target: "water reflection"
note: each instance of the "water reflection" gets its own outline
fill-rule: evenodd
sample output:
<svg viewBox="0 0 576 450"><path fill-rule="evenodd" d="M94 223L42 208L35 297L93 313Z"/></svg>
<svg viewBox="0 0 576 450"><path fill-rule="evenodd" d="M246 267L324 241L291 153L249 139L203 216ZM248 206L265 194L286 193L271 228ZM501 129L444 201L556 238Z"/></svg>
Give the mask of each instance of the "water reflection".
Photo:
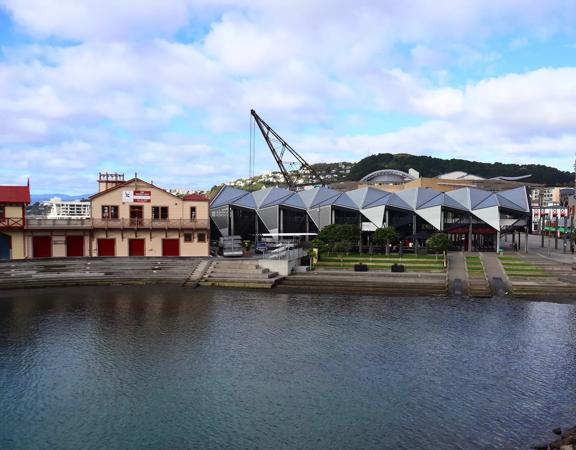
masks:
<svg viewBox="0 0 576 450"><path fill-rule="evenodd" d="M506 448L523 448L547 435L551 427L573 422L576 402L576 306L499 300L383 299L372 297L295 295L264 292L203 290L157 287L104 287L100 288L42 290L1 295L0 302L0 402L5 412L0 429L0 448L212 448L235 447L266 448L441 448Z"/></svg>

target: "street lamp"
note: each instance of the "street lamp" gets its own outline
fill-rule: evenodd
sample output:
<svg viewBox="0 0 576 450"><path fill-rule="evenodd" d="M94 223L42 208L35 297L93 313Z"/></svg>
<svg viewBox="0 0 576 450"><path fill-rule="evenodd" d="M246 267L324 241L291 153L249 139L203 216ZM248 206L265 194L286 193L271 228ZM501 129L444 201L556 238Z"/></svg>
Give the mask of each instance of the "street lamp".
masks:
<svg viewBox="0 0 576 450"><path fill-rule="evenodd" d="M540 211L540 224L541 244L541 248L544 248L544 216L542 207L543 205L543 200L544 194L542 190L540 190L539 193L539 204L540 208L539 213Z"/></svg>

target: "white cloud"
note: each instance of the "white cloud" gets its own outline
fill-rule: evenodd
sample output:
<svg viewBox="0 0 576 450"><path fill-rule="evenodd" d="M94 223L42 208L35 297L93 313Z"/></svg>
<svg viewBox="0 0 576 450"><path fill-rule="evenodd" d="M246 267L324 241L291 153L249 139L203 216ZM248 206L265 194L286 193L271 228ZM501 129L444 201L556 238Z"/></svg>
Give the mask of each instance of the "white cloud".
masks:
<svg viewBox="0 0 576 450"><path fill-rule="evenodd" d="M418 126L404 128L398 131L383 134L352 136L337 136L311 139L305 138L294 143L295 147L305 152L316 152L324 158L335 161L341 159L340 154L364 156L368 153L390 152L395 153L432 154L447 157L460 157L478 160L516 162L520 159L539 164L544 160L555 161L557 166L569 167L576 143L576 68L542 69L524 74L514 74L482 81L460 90L422 92L420 104L426 106L431 116L441 118L445 115L444 120L430 120Z"/></svg>
<svg viewBox="0 0 576 450"><path fill-rule="evenodd" d="M486 79L460 87L448 85L454 66L484 73L503 56L487 44L493 37L504 36L508 41L521 29L517 43L532 42L532 37L563 32L576 16L573 0L471 0L382 2L378 0L296 0L287 3L264 0L122 0L0 0L20 30L35 37L54 37L76 41L75 45L22 44L0 49L0 158L34 174L50 172L74 184L101 168L126 166L144 173L147 166L184 186L191 173L200 175L194 182L208 184L245 175L246 147L234 140L248 133L248 111L253 107L310 159L358 159L368 152L391 151L466 155L486 159L532 157L570 152L576 132L576 68L546 69ZM396 114L417 118L424 124L383 134L376 129L377 119ZM348 136L334 124L352 123L368 125L373 135ZM184 140L169 140L173 124L179 121ZM189 32L192 42L177 42L175 32ZM70 170L69 160L81 176L65 177Z"/></svg>
<svg viewBox="0 0 576 450"><path fill-rule="evenodd" d="M188 22L188 6L185 0L79 0L3 0L3 4L11 13L15 21L25 30L34 35L43 37L54 36L75 40L110 40L126 37L154 36L172 34Z"/></svg>

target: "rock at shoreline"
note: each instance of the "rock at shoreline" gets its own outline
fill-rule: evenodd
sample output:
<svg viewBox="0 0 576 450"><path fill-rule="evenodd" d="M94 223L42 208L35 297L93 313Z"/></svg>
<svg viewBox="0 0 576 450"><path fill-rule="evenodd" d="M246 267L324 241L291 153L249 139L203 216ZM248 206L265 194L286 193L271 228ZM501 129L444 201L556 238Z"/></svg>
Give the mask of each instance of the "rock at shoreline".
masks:
<svg viewBox="0 0 576 450"><path fill-rule="evenodd" d="M537 450L576 450L576 425L575 427L569 428L564 431L559 427L552 430L554 434L560 435L561 437L547 444L538 444L530 448Z"/></svg>

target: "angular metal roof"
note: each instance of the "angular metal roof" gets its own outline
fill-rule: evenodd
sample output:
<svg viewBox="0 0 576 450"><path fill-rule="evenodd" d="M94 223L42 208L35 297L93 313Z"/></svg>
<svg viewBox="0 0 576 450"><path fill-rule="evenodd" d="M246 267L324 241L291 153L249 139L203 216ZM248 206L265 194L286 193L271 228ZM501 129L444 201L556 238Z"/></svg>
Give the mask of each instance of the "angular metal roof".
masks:
<svg viewBox="0 0 576 450"><path fill-rule="evenodd" d="M295 192L276 187L267 188L254 192L247 192L233 187L224 187L212 201L210 207L215 208L227 204L256 210L260 216L266 216L267 226L277 228L272 208L282 206L306 210L313 222L320 228L322 218L325 223L326 219L321 211L332 206L336 206L358 211L376 226L382 226L385 212L389 208L395 208L416 213L420 217L438 229L441 229L442 207L471 213L496 229L501 225L500 208L526 214L530 212L529 202L526 189L522 187L496 193L475 188L467 187L445 193L428 188L416 188L392 193L369 187L362 188L343 193L326 187L321 187Z"/></svg>
<svg viewBox="0 0 576 450"><path fill-rule="evenodd" d="M243 190L228 186L224 186L218 193L216 197L212 201L210 204L210 208L215 208L233 203L242 197L248 195L252 194Z"/></svg>

